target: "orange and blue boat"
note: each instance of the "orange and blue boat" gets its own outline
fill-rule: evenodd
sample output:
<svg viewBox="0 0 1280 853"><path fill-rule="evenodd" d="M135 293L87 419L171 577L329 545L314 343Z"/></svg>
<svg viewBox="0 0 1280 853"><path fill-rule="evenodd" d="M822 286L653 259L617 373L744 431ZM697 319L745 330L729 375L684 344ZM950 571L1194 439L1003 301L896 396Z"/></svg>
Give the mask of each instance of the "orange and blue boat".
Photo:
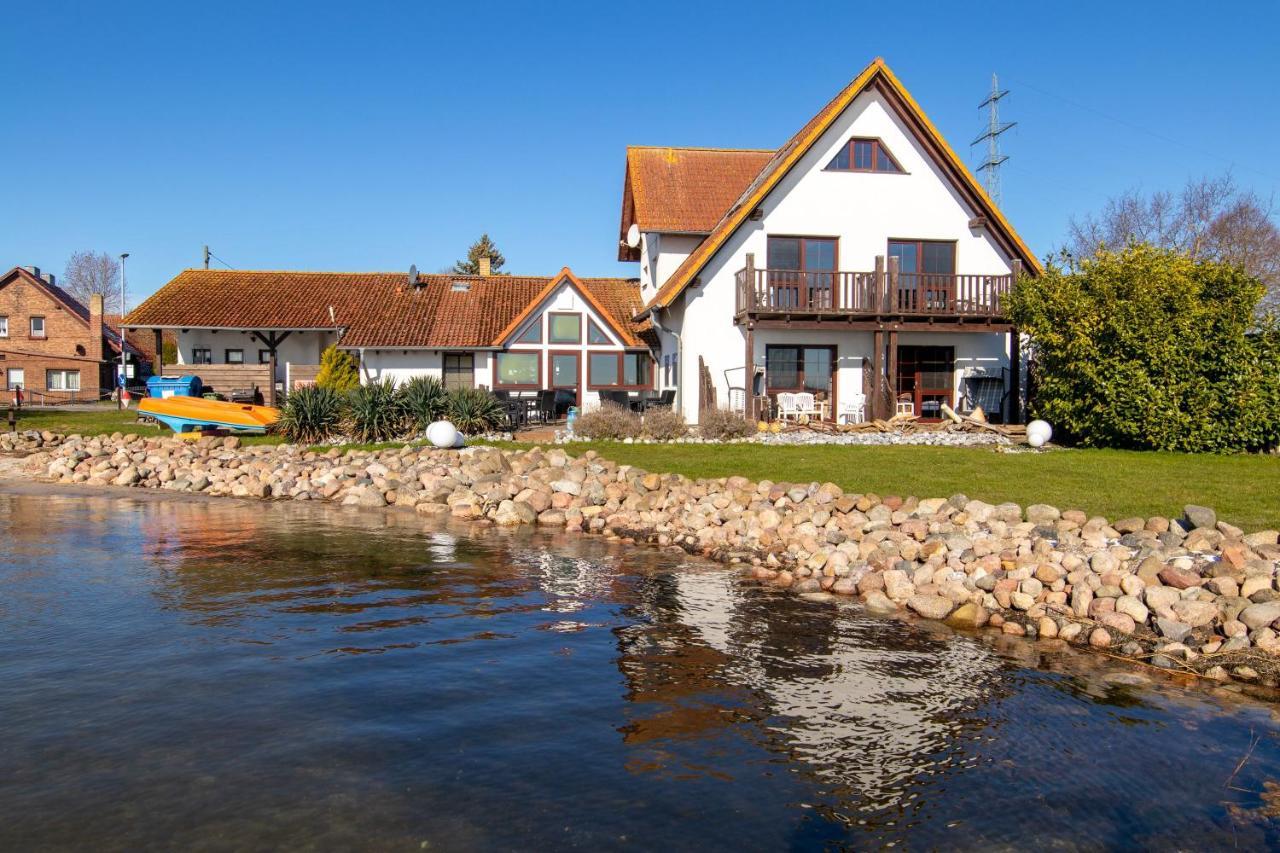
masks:
<svg viewBox="0 0 1280 853"><path fill-rule="evenodd" d="M265 433L279 418L279 410L272 407L227 402L187 396L172 396L161 398L153 396L140 400L138 412L163 423L179 434L213 430L227 430L241 432Z"/></svg>

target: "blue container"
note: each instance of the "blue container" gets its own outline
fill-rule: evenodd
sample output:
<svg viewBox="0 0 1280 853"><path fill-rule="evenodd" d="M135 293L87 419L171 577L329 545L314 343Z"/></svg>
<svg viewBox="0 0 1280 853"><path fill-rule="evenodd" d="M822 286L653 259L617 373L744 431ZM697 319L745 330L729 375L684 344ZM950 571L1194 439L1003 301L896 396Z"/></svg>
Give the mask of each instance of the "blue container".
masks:
<svg viewBox="0 0 1280 853"><path fill-rule="evenodd" d="M152 376L147 381L147 392L149 396L157 398L165 398L175 396L184 396L199 397L202 392L202 383L199 377L194 375L186 375L182 376Z"/></svg>
<svg viewBox="0 0 1280 853"><path fill-rule="evenodd" d="M578 414L578 410L576 406L572 406L568 409L567 418L567 431L569 435L573 435L574 433L575 422Z"/></svg>

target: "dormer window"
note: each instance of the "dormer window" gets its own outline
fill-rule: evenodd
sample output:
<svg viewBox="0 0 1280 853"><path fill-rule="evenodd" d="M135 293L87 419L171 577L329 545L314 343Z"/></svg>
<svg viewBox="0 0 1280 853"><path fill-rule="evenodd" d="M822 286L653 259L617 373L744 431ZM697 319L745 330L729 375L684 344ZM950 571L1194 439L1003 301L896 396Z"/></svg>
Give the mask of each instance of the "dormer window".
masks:
<svg viewBox="0 0 1280 853"><path fill-rule="evenodd" d="M902 169L881 140L873 138L852 138L841 148L825 168L829 171L849 171L895 173L904 173Z"/></svg>
<svg viewBox="0 0 1280 853"><path fill-rule="evenodd" d="M469 292L471 288L470 282L463 280L453 280L451 283L451 290L454 292Z"/></svg>

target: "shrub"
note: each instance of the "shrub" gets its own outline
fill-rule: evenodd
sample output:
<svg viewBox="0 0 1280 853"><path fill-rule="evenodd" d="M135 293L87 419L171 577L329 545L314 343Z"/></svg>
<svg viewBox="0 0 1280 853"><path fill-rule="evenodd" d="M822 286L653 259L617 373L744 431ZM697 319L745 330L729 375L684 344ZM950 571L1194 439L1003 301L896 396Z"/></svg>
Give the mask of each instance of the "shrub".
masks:
<svg viewBox="0 0 1280 853"><path fill-rule="evenodd" d="M502 404L488 391L481 389L454 389L446 394L445 415L459 431L465 434L478 434L492 431L503 425L506 420L506 411Z"/></svg>
<svg viewBox="0 0 1280 853"><path fill-rule="evenodd" d="M390 378L384 379L357 387L348 394L349 433L354 440L363 443L383 442L404 436L411 424L402 395Z"/></svg>
<svg viewBox="0 0 1280 853"><path fill-rule="evenodd" d="M644 436L658 440L670 440L688 436L689 428L682 414L673 408L669 409L655 409L645 412L642 429Z"/></svg>
<svg viewBox="0 0 1280 853"><path fill-rule="evenodd" d="M1033 414L1050 422L1060 436L1086 446L1214 452L1263 449L1280 442L1280 331L1273 318L1256 319L1255 310L1265 290L1259 281L1224 263L1194 260L1172 251L1134 243L1120 252L1101 251L1072 269L1052 268L1043 277L1020 279L1008 301L1011 320L1032 339Z"/></svg>
<svg viewBox="0 0 1280 853"><path fill-rule="evenodd" d="M447 402L447 394L440 379L432 376L418 376L409 380L400 387L406 411L416 430L425 430L429 424L442 418L445 413Z"/></svg>
<svg viewBox="0 0 1280 853"><path fill-rule="evenodd" d="M574 423L575 435L594 440L615 440L638 437L641 433L641 419L639 415L622 406L612 403L603 403L598 407L585 412L577 417Z"/></svg>
<svg viewBox="0 0 1280 853"><path fill-rule="evenodd" d="M360 385L358 366L355 357L331 344L322 354L320 368L316 381L317 385L341 392L351 391Z"/></svg>
<svg viewBox="0 0 1280 853"><path fill-rule="evenodd" d="M344 396L330 388L314 385L296 389L288 395L275 428L291 443L316 444L334 436L340 432L346 402Z"/></svg>
<svg viewBox="0 0 1280 853"><path fill-rule="evenodd" d="M755 425L741 414L727 409L707 409L701 413L698 426L699 434L706 439L722 440L743 437L753 434L756 430Z"/></svg>

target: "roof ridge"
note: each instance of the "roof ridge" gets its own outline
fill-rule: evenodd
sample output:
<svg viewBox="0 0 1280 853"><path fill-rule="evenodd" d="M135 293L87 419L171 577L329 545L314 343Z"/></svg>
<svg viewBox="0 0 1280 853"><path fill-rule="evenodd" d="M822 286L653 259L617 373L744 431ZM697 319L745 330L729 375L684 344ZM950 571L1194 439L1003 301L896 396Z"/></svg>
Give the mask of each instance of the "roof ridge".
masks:
<svg viewBox="0 0 1280 853"><path fill-rule="evenodd" d="M710 146L667 145L628 145L626 150L666 150L701 151L723 153L775 153L778 149L770 148L717 147Z"/></svg>

